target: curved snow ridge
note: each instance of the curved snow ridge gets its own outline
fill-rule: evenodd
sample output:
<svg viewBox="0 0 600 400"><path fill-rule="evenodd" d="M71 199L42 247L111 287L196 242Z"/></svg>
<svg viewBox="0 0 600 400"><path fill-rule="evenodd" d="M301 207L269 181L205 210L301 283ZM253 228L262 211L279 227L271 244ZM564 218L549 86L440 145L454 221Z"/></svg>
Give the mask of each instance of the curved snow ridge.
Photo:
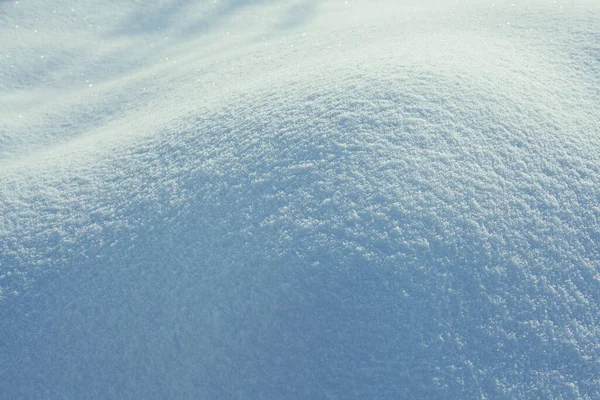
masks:
<svg viewBox="0 0 600 400"><path fill-rule="evenodd" d="M566 97L561 105L548 105L552 112L586 112L575 107L583 98L588 104L599 100L594 20L584 2L567 10L541 8L533 4L516 7L502 3L492 6L475 1L468 6L436 5L420 2L405 5L389 4L385 14L379 6L366 10L359 1L344 5L326 3L317 7L309 1L260 2L259 4L231 1L223 4L195 4L191 2L156 3L156 10L145 4L146 15L132 4L124 8L119 18L105 12L89 13L90 5L79 8L52 5L45 11L52 15L46 32L38 21L40 10L18 3L13 7L23 13L17 20L25 24L7 31L6 57L0 60L6 96L0 97L5 125L0 132L0 161L33 163L45 150L47 154L58 154L56 147L93 136L103 142L110 138L152 133L165 124L194 109L227 103L230 92L253 91L292 75L307 82L307 74L321 76L342 68L351 69L370 63L369 80L384 65L412 65L438 73L443 70L461 74L474 74L494 86L512 84L511 91L561 91ZM163 23L151 24L157 28L144 37L114 32L138 24L146 25L165 12ZM223 23L194 34L185 32L184 25L221 14ZM294 16L303 22L286 29L284 21ZM173 15L188 15L176 25ZM91 27L87 31L81 23L81 14ZM550 43L546 40L549 34L561 37ZM573 32L566 28L570 23L579 27ZM62 39L53 43L49 38L58 36ZM23 41L36 46L19 46ZM61 92L60 101L51 101ZM95 153L98 140L92 140Z"/></svg>
<svg viewBox="0 0 600 400"><path fill-rule="evenodd" d="M556 136L537 126L535 111L521 115L520 122L511 120L514 107L483 91L471 92L469 100L449 90L456 82L424 75L421 79L362 83L363 79L341 78L334 87L302 91L292 85L208 115L187 117L113 155L111 159L49 178L61 191L20 199L27 207L14 206L20 226L3 239L4 257L16 270L45 276L30 289L48 305L32 313L51 325L48 331L35 331L24 341L35 348L49 331L59 343L75 341L78 345L60 350L62 374L81 368L76 348L94 345L103 350L92 358L112 353L120 340L128 348L137 348L139 335L158 346L131 359L111 358L123 371L145 365L142 381L164 367L200 377L209 394L230 396L230 390L255 391L266 397L274 392L260 384L266 367L271 385L305 387L290 377L302 375L317 396L316 382L325 379L330 390L346 393L333 379L350 362L390 372L378 385L355 388L373 396L404 392L412 396L439 396L449 392L470 397L487 393L527 395L575 392L590 396L598 389L594 374L581 373L580 367L592 372L598 355L595 316L598 312L598 165L595 153L569 145L569 137ZM95 327L97 333L83 337L62 330L61 325ZM165 393L193 393L177 384L185 375L170 379ZM242 374L253 376L225 390L221 386ZM122 320L133 322L133 337L123 336ZM230 366L224 361L236 353L245 364ZM41 364L29 374L45 376L44 359L36 358ZM104 371L91 382L106 382L114 376ZM159 310L160 331L147 322ZM549 368L552 373L532 386L529 382ZM276 354L285 367L266 366ZM370 374L364 369L351 375L365 380ZM554 364L557 351L570 362ZM461 107L444 106L458 95ZM211 376L204 368L218 368L220 377ZM197 364L200 353L214 362ZM97 306L107 301L128 307ZM548 124L564 125L567 121L549 119ZM50 270L62 271L58 278L47 275ZM76 391L79 386L64 382L68 390ZM308 372L325 363L318 375ZM153 359L160 360L160 367L151 367ZM117 340L107 332L122 332ZM182 351L175 360L167 354ZM28 216L33 204L35 219Z"/></svg>
<svg viewBox="0 0 600 400"><path fill-rule="evenodd" d="M87 115L85 109L68 111L72 100L62 98L48 116L43 110L27 144L14 146L21 159L9 158L0 166L0 331L4 342L0 353L0 391L16 398L38 397L231 398L532 398L600 397L597 372L600 355L600 158L593 68L585 69L592 51L572 60L559 40L541 48L537 33L516 41L505 25L482 36L485 24L463 31L481 12L468 11L442 28L433 23L455 18L448 14L409 7L389 9L389 14L418 21L392 31L392 18L359 2L350 2L354 10L325 28L321 22L343 7L328 2L307 26L331 33L323 43L295 31L275 45L256 42L204 59L197 32L178 31L177 65L152 64L135 74L104 83L94 100L74 91L74 100L105 110L112 97L124 99L96 119L76 122L77 131L61 139L59 130L43 138L55 119ZM160 36L193 2L173 2L139 21L140 32L161 21ZM224 3L259 20L261 8L231 1ZM128 36L130 31L110 28L110 35ZM263 3L277 17L277 2ZM365 27L353 31L353 21L365 21ZM526 27L533 12L518 20ZM137 97L146 87L147 101Z"/></svg>

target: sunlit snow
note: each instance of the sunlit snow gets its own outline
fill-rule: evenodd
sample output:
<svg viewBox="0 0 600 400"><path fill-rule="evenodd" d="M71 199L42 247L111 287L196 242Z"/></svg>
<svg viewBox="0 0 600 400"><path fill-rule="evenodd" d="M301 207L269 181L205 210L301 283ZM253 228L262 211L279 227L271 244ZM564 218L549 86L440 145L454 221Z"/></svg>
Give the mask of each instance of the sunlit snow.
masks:
<svg viewBox="0 0 600 400"><path fill-rule="evenodd" d="M596 0L519 1L349 0L162 0L134 1L0 0L0 398L5 399L506 399L600 399L600 3Z"/></svg>

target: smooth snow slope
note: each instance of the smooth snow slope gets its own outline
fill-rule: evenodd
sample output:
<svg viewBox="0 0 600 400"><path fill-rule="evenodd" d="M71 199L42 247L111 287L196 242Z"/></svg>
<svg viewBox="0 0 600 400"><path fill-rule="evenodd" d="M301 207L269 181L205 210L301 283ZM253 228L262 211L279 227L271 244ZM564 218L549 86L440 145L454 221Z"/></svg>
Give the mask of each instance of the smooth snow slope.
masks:
<svg viewBox="0 0 600 400"><path fill-rule="evenodd" d="M335 399L405 399L600 398L600 4L596 1L319 1L305 0L135 1L19 1L0 1L0 397L8 399L68 398Z"/></svg>

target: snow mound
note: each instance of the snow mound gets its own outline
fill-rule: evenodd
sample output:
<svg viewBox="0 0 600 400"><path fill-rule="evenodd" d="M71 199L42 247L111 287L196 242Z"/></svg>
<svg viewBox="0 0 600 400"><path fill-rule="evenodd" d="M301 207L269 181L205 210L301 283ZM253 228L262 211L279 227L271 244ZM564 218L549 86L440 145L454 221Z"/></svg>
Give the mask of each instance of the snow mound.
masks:
<svg viewBox="0 0 600 400"><path fill-rule="evenodd" d="M0 32L14 39L0 65L0 271L0 360L0 390L11 398L383 398L597 398L600 394L600 328L600 154L598 6L587 1L555 5L467 2L463 6L426 4L290 1L156 2L111 7L94 3L41 2L35 10L19 3L0 3L8 23ZM47 35L42 38L25 24L36 22ZM42 49L46 65L31 63Z"/></svg>

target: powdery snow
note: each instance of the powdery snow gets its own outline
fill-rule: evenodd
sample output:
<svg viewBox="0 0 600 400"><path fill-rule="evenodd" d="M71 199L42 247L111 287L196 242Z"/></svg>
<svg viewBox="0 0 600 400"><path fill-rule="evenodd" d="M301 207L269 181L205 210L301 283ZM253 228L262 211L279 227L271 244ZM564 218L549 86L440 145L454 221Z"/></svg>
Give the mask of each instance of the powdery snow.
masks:
<svg viewBox="0 0 600 400"><path fill-rule="evenodd" d="M9 398L397 399L402 398L599 398L600 392L600 5L595 1L468 1L442 3L431 1L154 1L134 2L0 1L0 393Z"/></svg>

